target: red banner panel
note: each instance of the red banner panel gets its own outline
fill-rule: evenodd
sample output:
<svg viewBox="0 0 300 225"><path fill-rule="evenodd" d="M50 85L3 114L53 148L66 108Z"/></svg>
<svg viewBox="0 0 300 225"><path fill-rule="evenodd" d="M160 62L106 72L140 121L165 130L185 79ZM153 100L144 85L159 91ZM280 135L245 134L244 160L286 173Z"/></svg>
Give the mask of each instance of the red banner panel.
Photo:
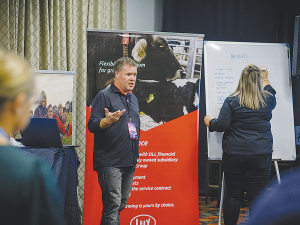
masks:
<svg viewBox="0 0 300 225"><path fill-rule="evenodd" d="M140 142L140 157L138 161L130 196L127 206L120 214L120 224L140 225L168 224L176 225L189 224L199 224L198 195L198 149L197 118L198 110L195 111L147 131L141 131ZM100 224L102 211L101 190L98 181L97 174L93 169L93 134L87 130L86 150L84 210L83 225L89 225ZM87 106L87 119L90 115L90 108Z"/></svg>

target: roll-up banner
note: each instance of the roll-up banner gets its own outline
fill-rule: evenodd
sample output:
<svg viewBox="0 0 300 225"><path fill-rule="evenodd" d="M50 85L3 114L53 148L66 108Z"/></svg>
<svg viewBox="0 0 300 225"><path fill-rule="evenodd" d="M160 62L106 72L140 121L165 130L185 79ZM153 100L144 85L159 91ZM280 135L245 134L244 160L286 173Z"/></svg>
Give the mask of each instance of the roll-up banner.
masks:
<svg viewBox="0 0 300 225"><path fill-rule="evenodd" d="M36 77L35 84L35 90L34 94L37 101L31 107L28 113L28 117L43 118L55 118L57 119L60 136L63 144L70 145L75 144L75 138L72 134L72 122L74 118L76 118L72 109L76 107L73 103L73 78L75 74L73 71L63 71L41 70L35 70Z"/></svg>
<svg viewBox="0 0 300 225"><path fill-rule="evenodd" d="M198 129L200 73L201 73L204 34L190 34L122 31L87 29L88 42L87 46L88 50L87 83L87 123L89 119L92 102L97 93L111 84L114 79L114 64L117 59L125 56L134 59L138 64L138 72L136 85L133 91L139 101L141 125L141 132L139 146L139 157L129 199L126 208L120 213L120 224L139 225L171 224L175 225L190 224L199 224L198 187ZM85 178L84 197L83 225L89 225L100 224L102 212L102 195L96 171L93 171L93 135L87 128L86 133Z"/></svg>

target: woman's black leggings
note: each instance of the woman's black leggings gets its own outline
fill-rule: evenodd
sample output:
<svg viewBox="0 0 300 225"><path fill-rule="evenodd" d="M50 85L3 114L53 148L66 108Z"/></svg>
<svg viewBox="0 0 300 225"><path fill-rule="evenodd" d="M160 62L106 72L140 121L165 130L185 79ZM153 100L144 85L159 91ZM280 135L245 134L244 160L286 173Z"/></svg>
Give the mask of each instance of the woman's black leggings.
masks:
<svg viewBox="0 0 300 225"><path fill-rule="evenodd" d="M223 153L222 163L223 163L226 190L226 195L225 199L223 212L224 216L224 221L225 225L236 225L239 217L240 207L244 192L245 190L247 193L247 197L250 205L254 201L258 195L263 188L267 185L269 181L272 162L272 153L266 154L243 155ZM250 214L251 217L251 211Z"/></svg>

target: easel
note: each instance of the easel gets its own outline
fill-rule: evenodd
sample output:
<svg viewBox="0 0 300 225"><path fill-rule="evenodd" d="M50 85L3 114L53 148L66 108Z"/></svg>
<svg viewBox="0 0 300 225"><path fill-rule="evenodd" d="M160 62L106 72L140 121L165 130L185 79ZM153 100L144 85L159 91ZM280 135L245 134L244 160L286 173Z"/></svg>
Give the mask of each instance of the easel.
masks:
<svg viewBox="0 0 300 225"><path fill-rule="evenodd" d="M220 203L219 216L218 225L221 225L222 214L222 210L224 197L224 186L225 182L224 175L224 171L222 175L222 179L221 196ZM281 184L281 181L279 171L278 164L278 160L272 160L274 161L274 165L276 172L277 179L279 184Z"/></svg>
<svg viewBox="0 0 300 225"><path fill-rule="evenodd" d="M208 197L210 189L211 190L217 190L218 194L217 195L217 203L216 207L219 207L220 203L221 194L222 180L222 169L221 160L211 160L207 158L206 167L206 181L205 200L205 205L207 205L208 201ZM212 167L213 163L214 165L218 164L218 176L213 176L214 180L218 180L217 184L215 183L211 184L210 181L210 171Z"/></svg>

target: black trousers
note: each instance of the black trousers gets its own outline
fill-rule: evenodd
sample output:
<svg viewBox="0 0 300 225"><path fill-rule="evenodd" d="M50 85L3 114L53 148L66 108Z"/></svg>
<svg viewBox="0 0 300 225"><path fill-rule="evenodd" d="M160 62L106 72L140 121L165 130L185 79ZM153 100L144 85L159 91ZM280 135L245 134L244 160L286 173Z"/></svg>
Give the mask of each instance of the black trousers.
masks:
<svg viewBox="0 0 300 225"><path fill-rule="evenodd" d="M272 153L266 154L244 155L233 154L223 153L222 161L224 170L225 185L227 190L225 199L223 212L224 216L224 221L225 225L236 225L237 223L240 211L240 207L244 192L245 190L247 193L247 197L250 204L255 200L258 195L263 188L267 185L269 181L272 162ZM251 217L251 210L249 213Z"/></svg>

